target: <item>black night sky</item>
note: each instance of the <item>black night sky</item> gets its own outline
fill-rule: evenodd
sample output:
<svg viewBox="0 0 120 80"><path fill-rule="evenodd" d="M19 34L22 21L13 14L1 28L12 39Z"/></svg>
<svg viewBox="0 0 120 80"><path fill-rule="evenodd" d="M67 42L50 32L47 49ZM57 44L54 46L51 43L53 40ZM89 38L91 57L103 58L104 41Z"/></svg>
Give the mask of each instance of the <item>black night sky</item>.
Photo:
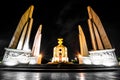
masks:
<svg viewBox="0 0 120 80"><path fill-rule="evenodd" d="M52 51L53 47L57 45L57 38L59 37L63 37L64 39L64 45L68 47L68 51L70 55L70 56L74 56L74 52L75 54L78 50L79 51L78 32L78 25L80 24L85 32L84 32L87 39L87 43L90 51L90 49L91 49L89 36L87 20L88 19L87 8L87 7L89 4L98 15L102 22L105 30L114 49L115 47L116 51L116 55L119 56L120 56L120 33L119 29L120 17L120 11L118 2L115 0L111 0L107 1L103 0L60 0L11 0L2 0L2 2L0 2L0 27L1 28L0 31L0 56L2 57L4 53L4 48L8 46L10 42L19 21L23 13L27 10L30 5L34 5L33 20L34 18L33 25L31 35L30 44L32 47L34 37L39 26L41 23L43 26L42 33L41 52L47 57L51 58L52 56Z"/></svg>

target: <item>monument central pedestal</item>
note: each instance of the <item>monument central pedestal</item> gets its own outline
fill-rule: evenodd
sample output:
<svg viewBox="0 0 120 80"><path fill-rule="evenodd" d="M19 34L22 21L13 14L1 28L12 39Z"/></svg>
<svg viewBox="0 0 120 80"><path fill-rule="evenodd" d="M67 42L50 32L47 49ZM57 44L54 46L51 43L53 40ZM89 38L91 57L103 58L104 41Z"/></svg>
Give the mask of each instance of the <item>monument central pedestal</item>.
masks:
<svg viewBox="0 0 120 80"><path fill-rule="evenodd" d="M54 47L53 52L52 64L53 63L65 63L69 62L68 57L67 47L66 47L62 44L63 42L63 38L58 38L58 45Z"/></svg>

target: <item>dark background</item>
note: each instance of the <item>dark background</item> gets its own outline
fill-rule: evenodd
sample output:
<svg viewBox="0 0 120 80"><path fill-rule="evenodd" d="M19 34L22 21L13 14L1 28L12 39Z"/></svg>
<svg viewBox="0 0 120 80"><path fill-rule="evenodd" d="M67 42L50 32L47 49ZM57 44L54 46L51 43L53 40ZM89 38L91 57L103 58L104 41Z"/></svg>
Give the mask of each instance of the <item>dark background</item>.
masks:
<svg viewBox="0 0 120 80"><path fill-rule="evenodd" d="M90 5L97 14L101 20L102 23L112 45L116 50L116 54L118 58L120 55L120 48L119 50L120 44L120 36L119 38L120 33L119 29L120 17L120 11L119 6L120 4L115 0L111 0L107 1L103 0L59 0L5 0L1 2L0 3L0 54L1 58L3 57L4 53L4 48L8 46L10 42L16 28L19 22L21 17L26 10L27 10L30 5L34 5L33 20L34 18L33 24L30 41L30 49L33 43L34 37L39 26L41 24L43 25L42 34L41 48L41 52L47 60L48 59L52 58L52 54L53 47L57 45L57 38L60 37L64 38L64 45L67 46L70 59L71 58L72 59L79 50L78 31L78 25L80 24L82 27L84 31L86 37L89 50L91 50L91 45L89 36L87 20L88 18L87 10L87 6Z"/></svg>

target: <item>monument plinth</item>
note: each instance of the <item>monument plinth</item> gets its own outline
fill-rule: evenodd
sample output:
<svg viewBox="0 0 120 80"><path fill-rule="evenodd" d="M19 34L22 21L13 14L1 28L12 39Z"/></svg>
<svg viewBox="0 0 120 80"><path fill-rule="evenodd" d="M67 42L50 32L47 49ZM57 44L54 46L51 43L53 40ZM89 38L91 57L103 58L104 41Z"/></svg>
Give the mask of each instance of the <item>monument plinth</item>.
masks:
<svg viewBox="0 0 120 80"><path fill-rule="evenodd" d="M89 54L92 64L95 65L100 65L111 66L118 65L118 61L117 61L115 53L115 49L107 49L105 50L101 50L93 51L89 51L90 55Z"/></svg>

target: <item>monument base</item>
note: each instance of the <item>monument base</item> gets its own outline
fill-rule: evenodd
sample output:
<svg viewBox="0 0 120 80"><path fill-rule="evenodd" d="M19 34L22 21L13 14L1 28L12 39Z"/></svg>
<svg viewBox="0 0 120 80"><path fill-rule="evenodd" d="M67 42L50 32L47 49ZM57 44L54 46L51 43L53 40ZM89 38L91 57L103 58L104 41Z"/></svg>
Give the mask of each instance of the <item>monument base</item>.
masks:
<svg viewBox="0 0 120 80"><path fill-rule="evenodd" d="M29 59L31 55L31 51L20 50L16 49L5 48L6 51L5 52L2 62L4 65L12 66L20 64L28 64L29 63Z"/></svg>
<svg viewBox="0 0 120 80"><path fill-rule="evenodd" d="M105 50L99 50L93 51L89 51L90 55L88 56L90 56L91 64L96 65L100 65L111 66L118 65L118 63L115 53L115 49L107 49Z"/></svg>

